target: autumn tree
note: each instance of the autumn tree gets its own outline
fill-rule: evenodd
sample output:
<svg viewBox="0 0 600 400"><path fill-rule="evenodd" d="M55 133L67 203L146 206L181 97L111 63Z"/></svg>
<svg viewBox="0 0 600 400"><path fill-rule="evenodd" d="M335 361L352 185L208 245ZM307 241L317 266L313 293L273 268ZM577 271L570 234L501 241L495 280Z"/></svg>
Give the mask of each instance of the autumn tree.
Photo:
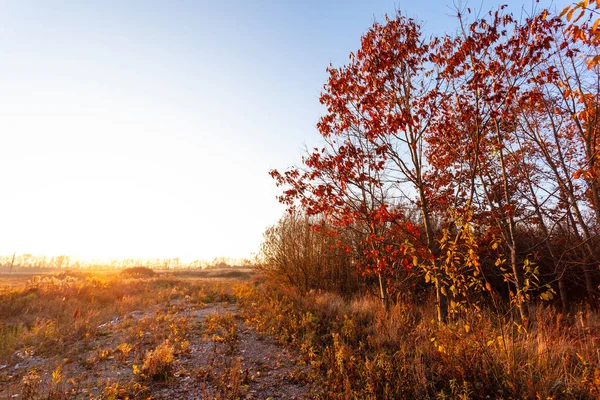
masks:
<svg viewBox="0 0 600 400"><path fill-rule="evenodd" d="M567 6L560 15L566 18L567 23L565 31L572 41L584 43L590 51L586 53L586 62L589 68L596 66L600 60L600 56L597 51L597 47L600 43L600 1L596 0L582 0L574 4Z"/></svg>
<svg viewBox="0 0 600 400"><path fill-rule="evenodd" d="M425 147L424 135L436 107L435 98L428 95L435 85L429 66L429 44L423 39L419 25L413 20L399 15L383 24L376 23L363 37L360 50L351 54L348 65L338 68L328 68L330 76L320 100L327 110L317 126L327 145L304 158L305 170L294 169L282 174L272 172L279 184L290 186L281 199L289 204L298 198L309 213L323 212L346 227L363 227L365 251L370 264L362 267L379 275L381 299L386 303L389 282L385 278L399 268L410 269L417 265L424 265L432 271L432 280L435 284L439 320L446 320L446 304L436 264L440 248L435 237L431 191L426 180ZM401 203L414 203L420 212L419 228L405 218Z"/></svg>
<svg viewBox="0 0 600 400"><path fill-rule="evenodd" d="M522 141L521 146L532 150L537 158L536 165L543 171L544 181L529 198L536 203L536 209L539 215L538 222L548 238L545 242L558 274L559 289L564 286L563 277L566 270L565 261L576 259L574 263L582 269L588 297L593 305L596 289L594 285L591 266L598 263L594 244L600 219L600 197L598 176L598 104L599 72L597 66L590 65L582 55L588 53L581 43L574 43L569 36L562 33L564 26L560 24L556 30L551 53L538 68L550 72L535 82L537 93L522 104L518 125L518 135ZM551 240L554 228L559 228L564 238L561 245L555 240ZM566 297L564 287L561 291L561 297ZM576 255L583 251L583 256Z"/></svg>
<svg viewBox="0 0 600 400"><path fill-rule="evenodd" d="M284 190L280 200L293 212L298 208L309 216L320 215L329 226L331 237L341 237L349 231L358 239L350 244L337 239L334 244L355 257L360 271L377 276L380 296L386 306L398 280L417 275L434 284L438 319L445 322L449 308L472 306L471 294L491 289L490 276L502 275L523 325L529 321L528 303L533 293L550 300L554 292L540 279L550 275L557 280L565 309L568 305L565 283L566 259L582 265L588 293L594 292L594 279L588 265L598 262L594 245L600 224L599 147L597 141L600 81L596 67L578 56L593 51L592 42L575 44L564 37L565 24L545 10L518 21L501 8L469 23L463 11L458 13L459 28L456 35L424 40L418 23L400 14L375 25L362 37L360 50L350 55L347 65L328 68L329 77L319 100L327 110L317 125L324 145L306 153L301 166L270 173ZM570 249L564 233L576 239ZM540 272L540 265L549 266L549 270ZM418 219L409 212L418 209Z"/></svg>

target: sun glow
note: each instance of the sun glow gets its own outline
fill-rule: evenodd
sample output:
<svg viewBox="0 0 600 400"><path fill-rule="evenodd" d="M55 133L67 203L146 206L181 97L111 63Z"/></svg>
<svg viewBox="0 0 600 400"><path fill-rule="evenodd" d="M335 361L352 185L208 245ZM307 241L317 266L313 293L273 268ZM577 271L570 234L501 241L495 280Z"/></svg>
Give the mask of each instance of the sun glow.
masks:
<svg viewBox="0 0 600 400"><path fill-rule="evenodd" d="M247 257L258 248L263 228L277 217L281 210L271 204L262 205L257 191L275 194L266 172L261 175L251 167L240 169L230 161L232 156L242 157L226 149L227 144L217 138L202 136L164 112L162 118L172 122L169 130L154 123L151 113L128 117L89 111L70 119L70 109L54 109L52 114L32 119L20 118L17 113L2 115L4 130L16 133L2 140L13 151L0 161L0 169L11 172L4 181L8 195L3 198L0 214L3 227L0 231L0 253L14 252L53 254L68 254L89 259L173 257L211 259L218 256ZM148 125L135 127L135 120L146 120Z"/></svg>

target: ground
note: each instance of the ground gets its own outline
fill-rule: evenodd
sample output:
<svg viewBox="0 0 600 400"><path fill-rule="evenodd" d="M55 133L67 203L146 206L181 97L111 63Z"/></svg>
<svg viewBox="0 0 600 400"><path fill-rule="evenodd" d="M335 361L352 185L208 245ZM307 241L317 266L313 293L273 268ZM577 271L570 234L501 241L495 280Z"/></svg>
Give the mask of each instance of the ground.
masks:
<svg viewBox="0 0 600 400"><path fill-rule="evenodd" d="M0 359L0 399L20 399L25 398L48 399L74 398L78 399L99 398L113 399L128 398L179 399L292 399L312 398L315 389L308 382L308 367L301 362L298 354L279 344L271 337L259 334L244 322L241 312L233 301L217 301L205 303L188 294L158 302L147 308L136 309L108 318L90 329L78 340L66 340L59 345L65 350L55 351L38 346L21 346L6 359Z"/></svg>

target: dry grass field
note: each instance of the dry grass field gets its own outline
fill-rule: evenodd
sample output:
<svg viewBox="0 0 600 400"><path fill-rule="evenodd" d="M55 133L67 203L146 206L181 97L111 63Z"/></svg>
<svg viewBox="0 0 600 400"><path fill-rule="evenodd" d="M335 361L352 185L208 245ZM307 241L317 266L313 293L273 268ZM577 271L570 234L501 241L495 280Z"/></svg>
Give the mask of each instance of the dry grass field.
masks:
<svg viewBox="0 0 600 400"><path fill-rule="evenodd" d="M40 276L2 276L0 294L0 399L397 399L404 398L427 399L592 399L600 397L600 316L586 309L569 315L558 314L551 306L532 307L533 325L526 331L490 308L446 324L436 323L433 304L418 305L400 299L387 312L377 298L365 294L348 298L316 290L305 294L257 276L250 279L210 277L191 272L168 274L139 269L116 273L86 273L70 272Z"/></svg>
<svg viewBox="0 0 600 400"><path fill-rule="evenodd" d="M401 299L386 312L379 299L371 295L357 295L348 299L332 293L316 291L303 295L292 289L266 283L261 289L243 285L244 294L237 294L239 304L251 325L300 351L303 359L311 368L313 379L320 388L319 398L338 399L600 399L600 317L597 313L584 310L566 315L559 313L551 306L532 305L532 326L525 330L499 309L487 308L467 313L458 320L443 324L437 322L433 300L421 305Z"/></svg>
<svg viewBox="0 0 600 400"><path fill-rule="evenodd" d="M258 334L244 323L236 306L234 292L237 286L249 284L235 278L248 278L249 271L210 271L211 275L189 272L174 275L136 269L120 273L98 274L71 272L40 276L0 276L0 399L45 399L95 398L102 399L193 398L220 399L281 397L286 398L299 398L307 393L308 387L301 378L306 375L306 366L296 364L297 355L285 349L270 338Z"/></svg>

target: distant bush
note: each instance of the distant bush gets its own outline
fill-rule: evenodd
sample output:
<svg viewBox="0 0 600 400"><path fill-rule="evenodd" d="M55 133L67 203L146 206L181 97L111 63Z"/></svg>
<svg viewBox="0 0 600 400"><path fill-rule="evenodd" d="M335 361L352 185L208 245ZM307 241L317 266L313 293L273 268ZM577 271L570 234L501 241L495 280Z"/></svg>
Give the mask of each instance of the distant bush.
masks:
<svg viewBox="0 0 600 400"><path fill-rule="evenodd" d="M66 270L66 271L56 274L53 276L57 279L64 280L70 278L74 278L78 280L84 279L91 276L91 274L89 273L82 272L78 271Z"/></svg>
<svg viewBox="0 0 600 400"><path fill-rule="evenodd" d="M216 277L230 278L245 279L249 278L252 274L250 272L235 270L231 271L225 271L220 274L219 273Z"/></svg>
<svg viewBox="0 0 600 400"><path fill-rule="evenodd" d="M156 272L151 269L147 267L130 267L132 268L127 268L121 271L121 274L131 276L151 277L156 275Z"/></svg>

